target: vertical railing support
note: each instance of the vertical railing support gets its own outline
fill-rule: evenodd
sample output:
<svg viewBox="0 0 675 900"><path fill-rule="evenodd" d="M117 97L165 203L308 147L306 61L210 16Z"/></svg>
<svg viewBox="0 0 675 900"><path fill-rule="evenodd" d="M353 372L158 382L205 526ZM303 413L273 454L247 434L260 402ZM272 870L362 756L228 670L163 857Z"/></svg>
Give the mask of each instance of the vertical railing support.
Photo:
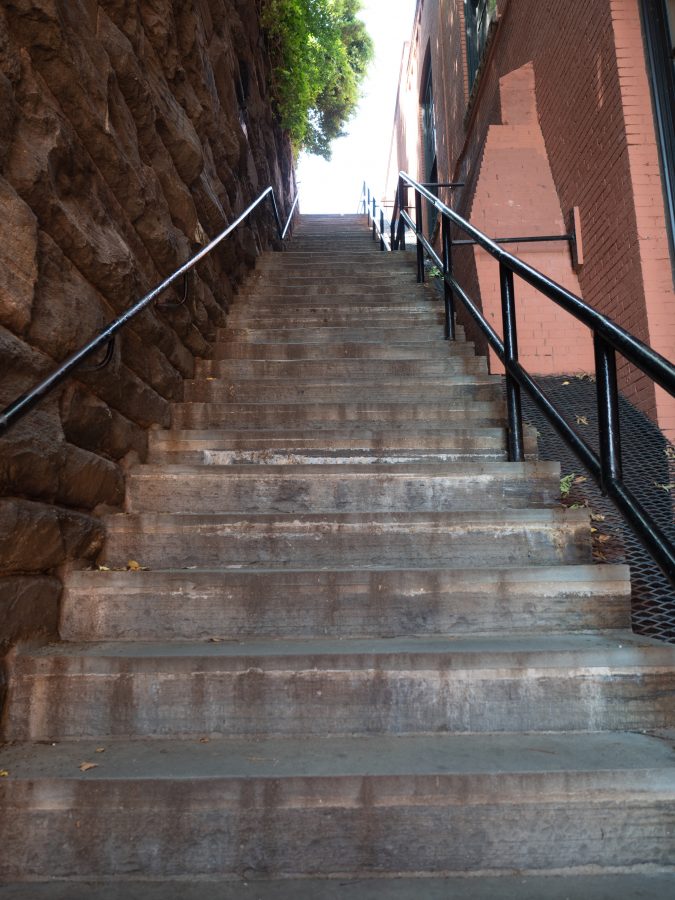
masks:
<svg viewBox="0 0 675 900"><path fill-rule="evenodd" d="M376 200L373 194L371 202L372 204L371 214L372 222L372 235L374 241L377 237L376 216Z"/></svg>
<svg viewBox="0 0 675 900"><path fill-rule="evenodd" d="M384 238L384 212L382 208L380 210L380 250L385 252L386 248Z"/></svg>
<svg viewBox="0 0 675 900"><path fill-rule="evenodd" d="M417 242L416 248L417 252L417 283L423 283L425 279L424 270L424 248L420 236L422 233L422 224L423 220L422 209L422 196L416 189L415 194L416 224Z"/></svg>
<svg viewBox="0 0 675 900"><path fill-rule="evenodd" d="M601 486L603 494L607 494L608 486L613 482L622 481L622 471L619 402L616 367L616 352L598 333L594 332L594 344L600 457L601 469Z"/></svg>
<svg viewBox="0 0 675 900"><path fill-rule="evenodd" d="M367 222L370 226L370 219L371 199L370 188L367 188L367 202L365 211L367 216Z"/></svg>
<svg viewBox="0 0 675 900"><path fill-rule="evenodd" d="M506 376L506 385L508 424L508 445L509 461L520 462L524 460L524 446L520 386L510 373L508 364L518 361L517 330L515 307L515 298L512 272L501 263L499 268L502 312Z"/></svg>
<svg viewBox="0 0 675 900"><path fill-rule="evenodd" d="M400 179L399 206L399 217L401 210L405 209L407 212L408 200L408 186ZM399 219L399 232L398 241L400 250L405 251L406 249L406 223L401 216Z"/></svg>
<svg viewBox="0 0 675 900"><path fill-rule="evenodd" d="M444 333L445 339L454 341L456 337L455 328L454 292L448 283L448 276L452 276L453 272L452 255L451 224L449 219L442 213L443 274L444 282L445 326Z"/></svg>

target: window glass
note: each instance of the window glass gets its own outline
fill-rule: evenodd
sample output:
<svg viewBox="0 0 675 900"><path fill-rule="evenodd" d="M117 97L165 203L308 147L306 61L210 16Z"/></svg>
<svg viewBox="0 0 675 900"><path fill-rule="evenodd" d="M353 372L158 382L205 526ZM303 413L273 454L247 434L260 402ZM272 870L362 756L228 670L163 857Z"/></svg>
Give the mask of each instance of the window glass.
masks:
<svg viewBox="0 0 675 900"><path fill-rule="evenodd" d="M467 49L467 58L469 82L469 90L471 90L477 74L486 44L490 24L497 11L497 0L465 0L465 14Z"/></svg>

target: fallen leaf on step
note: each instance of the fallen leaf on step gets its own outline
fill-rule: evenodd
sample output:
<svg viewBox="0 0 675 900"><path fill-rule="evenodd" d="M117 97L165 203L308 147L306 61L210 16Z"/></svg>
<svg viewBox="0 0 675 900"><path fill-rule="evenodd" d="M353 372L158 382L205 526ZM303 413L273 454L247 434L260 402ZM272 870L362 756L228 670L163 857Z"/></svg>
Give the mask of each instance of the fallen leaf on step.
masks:
<svg viewBox="0 0 675 900"><path fill-rule="evenodd" d="M562 385L569 385L570 383L570 381L568 380L566 380L562 382Z"/></svg>
<svg viewBox="0 0 675 900"><path fill-rule="evenodd" d="M128 571L136 571L147 570L148 567L142 566L135 560L129 560L126 567Z"/></svg>
<svg viewBox="0 0 675 900"><path fill-rule="evenodd" d="M97 567L99 571L110 571L110 568L106 566L102 565L100 565Z"/></svg>
<svg viewBox="0 0 675 900"><path fill-rule="evenodd" d="M80 771L85 772L98 767L98 764L86 761L83 761L79 767Z"/></svg>
<svg viewBox="0 0 675 900"><path fill-rule="evenodd" d="M597 539L600 543L604 543L608 542L611 538L611 536L607 534L599 534L597 538Z"/></svg>
<svg viewBox="0 0 675 900"><path fill-rule="evenodd" d="M211 740L207 737L203 737L199 739L199 743L204 744L211 742L209 741Z"/></svg>
<svg viewBox="0 0 675 900"><path fill-rule="evenodd" d="M574 478L574 484L579 484L584 482L587 481L587 477L581 475Z"/></svg>
<svg viewBox="0 0 675 900"><path fill-rule="evenodd" d="M105 752L106 748L104 747L99 747L94 751L97 753L101 753Z"/></svg>
<svg viewBox="0 0 675 900"><path fill-rule="evenodd" d="M8 777L9 775L9 771L5 769L0 769L0 777Z"/></svg>
<svg viewBox="0 0 675 900"><path fill-rule="evenodd" d="M666 492L672 491L675 487L675 483L662 483L654 482L654 486Z"/></svg>
<svg viewBox="0 0 675 900"><path fill-rule="evenodd" d="M577 415L575 416L576 422L576 424L581 425L588 425L589 423L587 416Z"/></svg>
<svg viewBox="0 0 675 900"><path fill-rule="evenodd" d="M604 522L606 517L602 514L592 514L591 517L591 521L596 522Z"/></svg>
<svg viewBox="0 0 675 900"><path fill-rule="evenodd" d="M224 639L215 637L212 637L208 639L208 642L217 643L223 642Z"/></svg>

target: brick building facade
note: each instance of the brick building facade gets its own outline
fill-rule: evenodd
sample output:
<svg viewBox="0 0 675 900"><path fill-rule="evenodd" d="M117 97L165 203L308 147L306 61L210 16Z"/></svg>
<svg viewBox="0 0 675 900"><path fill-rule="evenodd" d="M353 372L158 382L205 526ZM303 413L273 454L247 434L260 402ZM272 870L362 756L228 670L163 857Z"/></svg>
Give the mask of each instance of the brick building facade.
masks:
<svg viewBox="0 0 675 900"><path fill-rule="evenodd" d="M584 263L574 268L567 243L511 246L510 250L557 280L669 358L675 357L675 310L673 234L673 163L675 152L673 129L675 0L475 0L418 0L411 38L403 54L386 193L392 199L399 169L425 181L465 183L461 189L438 188L442 199L491 236L565 233L571 210L578 207ZM538 374L585 372L594 368L590 333L560 309L518 285L520 355L527 368ZM465 248L454 251L461 276L479 292L485 315L498 326L500 322L497 264L480 249ZM630 400L655 419L671 435L675 433L675 402L620 360L622 388Z"/></svg>

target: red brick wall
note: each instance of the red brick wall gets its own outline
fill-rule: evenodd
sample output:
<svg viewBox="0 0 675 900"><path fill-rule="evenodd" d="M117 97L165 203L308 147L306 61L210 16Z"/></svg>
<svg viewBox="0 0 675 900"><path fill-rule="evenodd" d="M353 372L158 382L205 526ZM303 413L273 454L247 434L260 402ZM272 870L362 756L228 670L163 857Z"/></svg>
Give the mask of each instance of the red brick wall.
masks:
<svg viewBox="0 0 675 900"><path fill-rule="evenodd" d="M439 180L465 180L468 186L454 197L459 212L470 211L487 130L500 122L499 78L531 61L534 69L537 113L562 211L579 206L586 261L578 277L583 298L668 357L675 357L675 304L672 263L669 254L658 157L637 0L499 0L500 21L487 54L472 104L469 110L462 0L420 0L410 59L402 81L401 118L415 99L405 95L406 78L419 97L417 54L423 55L429 45L433 67L438 132L444 136L438 147ZM654 390L649 380L620 361L621 384L629 398L675 434L675 402ZM407 148L399 141L399 167L418 174L408 132ZM467 279L476 282L471 260L464 266ZM551 340L550 330L542 319L541 340Z"/></svg>

